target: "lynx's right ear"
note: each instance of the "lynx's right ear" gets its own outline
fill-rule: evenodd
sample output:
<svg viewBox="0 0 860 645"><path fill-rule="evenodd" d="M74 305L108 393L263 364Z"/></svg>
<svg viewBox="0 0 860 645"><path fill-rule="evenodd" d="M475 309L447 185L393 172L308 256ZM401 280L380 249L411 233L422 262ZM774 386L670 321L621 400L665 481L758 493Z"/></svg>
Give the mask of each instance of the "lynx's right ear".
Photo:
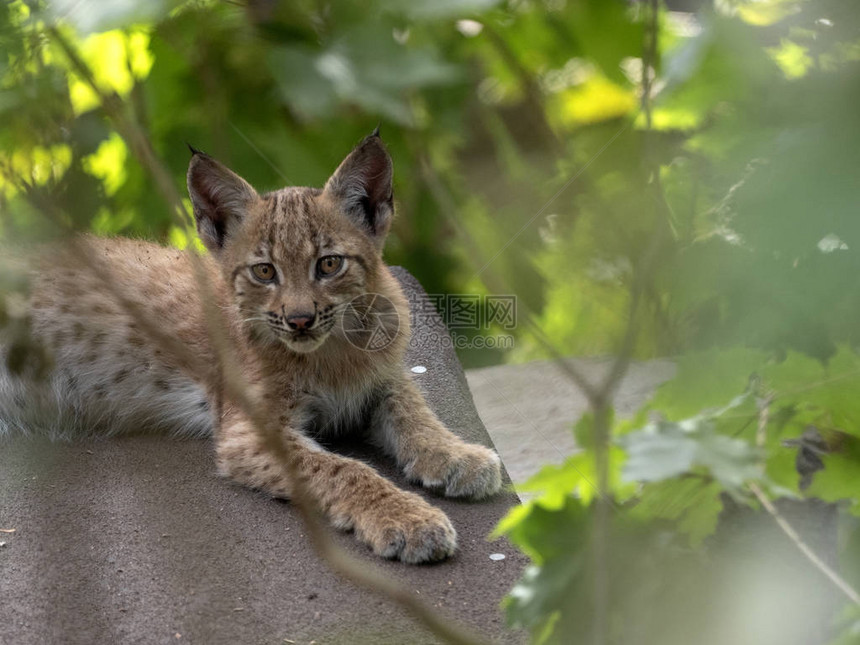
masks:
<svg viewBox="0 0 860 645"><path fill-rule="evenodd" d="M368 136L348 155L325 185L325 191L339 201L345 214L360 228L367 233L380 249L390 228L394 213L392 180L393 168L391 158L379 135L378 127Z"/></svg>
<svg viewBox="0 0 860 645"><path fill-rule="evenodd" d="M258 198L256 191L242 178L206 154L192 148L192 155L187 174L187 186L192 203L195 221L200 238L208 249L214 253L223 248L225 242L244 218L249 206Z"/></svg>

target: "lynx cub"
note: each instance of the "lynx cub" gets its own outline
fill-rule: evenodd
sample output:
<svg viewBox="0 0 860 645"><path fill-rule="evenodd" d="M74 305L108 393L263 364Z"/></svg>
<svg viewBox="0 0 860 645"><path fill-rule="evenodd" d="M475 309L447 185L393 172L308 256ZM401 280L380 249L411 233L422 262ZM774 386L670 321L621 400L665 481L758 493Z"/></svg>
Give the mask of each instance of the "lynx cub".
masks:
<svg viewBox="0 0 860 645"><path fill-rule="evenodd" d="M260 196L247 182L207 155L194 150L186 178L199 234L210 253L204 261L218 306L225 312L243 372L270 416L282 425L286 447L297 455L300 475L335 527L353 532L379 555L412 563L443 559L456 550L456 533L446 515L417 495L401 490L364 463L327 452L314 441L313 434L368 427L373 440L394 458L409 478L451 496L481 498L500 488L500 460L492 450L464 442L447 430L430 410L401 364L409 334L407 304L401 289L381 259L381 250L393 216L391 159L377 133L372 134L345 159L323 189L286 188ZM209 367L193 368L152 346L144 333L104 286L103 277L82 268L67 251L42 259L32 281L31 330L53 355L53 375L41 384L0 372L0 430L40 427L118 432L159 427L187 436L215 431L218 470L236 481L279 497L290 497L291 483L283 464L261 444L243 413L223 394L216 360L189 261L183 253L138 240L86 238L78 241L128 297L146 310ZM381 294L399 314L400 326L391 343L375 351L364 351L349 341L344 330L367 324L348 304L361 294Z"/></svg>

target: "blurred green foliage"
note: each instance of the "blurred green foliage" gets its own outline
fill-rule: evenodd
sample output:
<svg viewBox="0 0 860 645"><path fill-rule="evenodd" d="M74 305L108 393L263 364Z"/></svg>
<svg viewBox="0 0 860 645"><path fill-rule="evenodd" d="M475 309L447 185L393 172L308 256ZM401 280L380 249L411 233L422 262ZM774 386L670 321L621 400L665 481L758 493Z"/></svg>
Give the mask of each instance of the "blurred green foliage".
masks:
<svg viewBox="0 0 860 645"><path fill-rule="evenodd" d="M191 142L231 166L260 189L322 184L351 146L379 123L394 158L399 215L386 251L388 262L407 266L431 293L512 293L518 297L520 323L515 350L464 350L466 365L618 351L634 309L633 357L676 356L680 371L634 419L615 420L609 460L610 494L618 508L605 537L612 557L610 642L727 642L760 624L738 620L731 631L709 609L730 595L734 579L707 543L726 505L756 506L750 482L771 496L844 500L842 557L856 583L860 506L860 357L860 216L860 14L849 0L728 0L661 3L654 32L647 3L616 0L270 1L100 2L17 0L0 6L0 232L5 240L43 241L61 233L44 211L55 208L75 229L151 237L181 246L190 243L172 222L151 178L107 119L98 99L48 33L54 25L74 44L104 92L117 94L182 186ZM535 562L506 604L512 621L531 630L536 642L570 642L571 630L592 630L588 539L597 478L590 417L575 428L584 452L545 470L524 488L535 496L499 525ZM788 642L805 634L784 620L779 630L747 642ZM856 614L848 612L833 631L853 643ZM695 598L677 591L708 575ZM801 460L825 466L799 475Z"/></svg>
<svg viewBox="0 0 860 645"><path fill-rule="evenodd" d="M0 9L2 185L2 234L8 238L41 238L53 231L15 187L14 177L29 182L43 201L59 204L76 227L102 233L144 235L183 245L149 177L102 115L97 98L44 30L55 23L72 38L102 88L123 97L181 186L187 160L186 141L210 152L264 190L287 184L320 185L353 143L380 123L395 159L400 216L386 252L389 262L408 266L431 293L503 291L519 296L521 321L530 312L562 354L597 354L615 351L625 323L630 290L653 232L663 230L658 271L649 281L634 354L641 357L741 343L782 351L790 347L826 360L840 342L856 343L852 313L860 304L857 284L855 191L845 171L858 163L856 14L843 1L730 3L694 14L662 12L648 132L641 108L643 7L614 1L528 2L301 2L105 2L95 6L16 0ZM524 360L547 354L522 329L508 360ZM468 365L503 359L493 350L462 352Z"/></svg>

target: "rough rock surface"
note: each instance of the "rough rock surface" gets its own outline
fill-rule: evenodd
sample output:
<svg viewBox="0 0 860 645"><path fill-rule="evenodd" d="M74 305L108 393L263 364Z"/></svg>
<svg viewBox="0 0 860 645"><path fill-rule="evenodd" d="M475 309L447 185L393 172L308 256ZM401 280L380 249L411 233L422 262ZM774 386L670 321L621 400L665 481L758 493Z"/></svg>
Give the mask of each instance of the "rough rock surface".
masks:
<svg viewBox="0 0 860 645"><path fill-rule="evenodd" d="M514 483L522 483L546 464L559 463L578 450L573 439L572 426L588 409L587 401L579 390L553 361L537 361L521 365L505 365L469 370L467 374L468 382L480 415L490 432L493 441ZM614 397L615 413L623 417L632 414L651 397L657 387L674 376L675 364L668 360L649 360L631 364ZM596 383L605 377L612 363L611 359L566 359L588 379Z"/></svg>

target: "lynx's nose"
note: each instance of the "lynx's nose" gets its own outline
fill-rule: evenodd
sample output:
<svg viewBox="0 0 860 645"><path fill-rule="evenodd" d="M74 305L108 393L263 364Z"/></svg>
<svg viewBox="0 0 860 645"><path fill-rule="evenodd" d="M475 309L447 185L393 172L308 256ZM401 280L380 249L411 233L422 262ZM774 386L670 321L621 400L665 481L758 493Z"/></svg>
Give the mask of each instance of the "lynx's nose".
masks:
<svg viewBox="0 0 860 645"><path fill-rule="evenodd" d="M310 313L298 313L287 316L286 321L289 328L294 331L302 331L310 329L315 319L315 315Z"/></svg>

